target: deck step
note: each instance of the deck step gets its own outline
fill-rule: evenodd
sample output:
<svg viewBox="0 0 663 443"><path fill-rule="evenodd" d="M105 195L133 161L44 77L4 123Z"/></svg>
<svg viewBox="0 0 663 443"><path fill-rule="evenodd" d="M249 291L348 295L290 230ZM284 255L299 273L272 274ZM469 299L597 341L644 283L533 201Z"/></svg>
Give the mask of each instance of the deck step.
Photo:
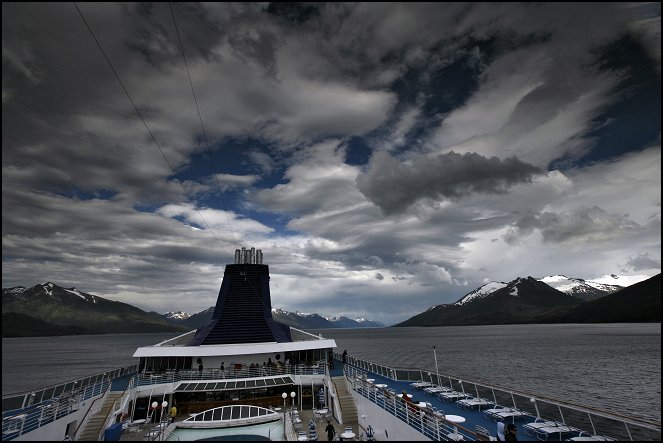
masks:
<svg viewBox="0 0 663 443"><path fill-rule="evenodd" d="M113 405L115 401L123 395L122 391L121 392L109 393L101 407L99 412L90 417L85 427L81 432L77 440L82 441L98 441L101 430L107 419Z"/></svg>

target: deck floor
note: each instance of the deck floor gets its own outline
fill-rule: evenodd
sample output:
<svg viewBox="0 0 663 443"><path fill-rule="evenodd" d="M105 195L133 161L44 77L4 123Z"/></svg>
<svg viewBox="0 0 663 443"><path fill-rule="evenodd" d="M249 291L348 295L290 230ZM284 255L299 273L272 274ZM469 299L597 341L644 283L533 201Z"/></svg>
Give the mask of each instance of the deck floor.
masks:
<svg viewBox="0 0 663 443"><path fill-rule="evenodd" d="M488 417L482 412L477 409L465 409L453 402L445 402L434 396L427 395L424 391L414 390L410 385L411 381L395 381L363 369L358 369L369 374L368 377L374 379L376 384L385 384L399 394L404 390L413 395L412 399L414 403L421 402L428 402L438 409L442 411L447 415L458 415L465 418L466 422L459 425L473 432L477 424L487 429L493 437L496 435L497 427L497 423ZM520 418L515 421L518 430L517 435L519 441L540 441L534 436L526 435L522 427L525 423L531 421ZM342 366L342 362L334 366ZM506 420L505 424L512 422ZM399 420L395 416L394 420Z"/></svg>

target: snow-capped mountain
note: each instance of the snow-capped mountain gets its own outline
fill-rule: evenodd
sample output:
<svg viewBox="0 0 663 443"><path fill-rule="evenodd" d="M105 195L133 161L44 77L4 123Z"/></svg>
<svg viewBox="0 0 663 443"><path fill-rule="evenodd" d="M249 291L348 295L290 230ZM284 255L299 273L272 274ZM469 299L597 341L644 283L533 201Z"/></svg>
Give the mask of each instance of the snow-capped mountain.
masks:
<svg viewBox="0 0 663 443"><path fill-rule="evenodd" d="M549 315L564 311L582 302L578 299L555 289L548 285L531 277L519 278L507 283L499 282L490 282L467 294L455 303L438 305L395 326L428 326L530 323Z"/></svg>
<svg viewBox="0 0 663 443"><path fill-rule="evenodd" d="M186 319L190 318L190 316L187 312L181 311L170 311L172 312L167 312L163 314L162 315L168 320L186 320Z"/></svg>
<svg viewBox="0 0 663 443"><path fill-rule="evenodd" d="M174 326L155 315L125 303L110 300L81 291L74 287L64 288L51 282L45 282L29 288L21 286L3 289L2 300L3 324L5 319L21 318L21 322L15 322L13 336L34 334L33 326L39 323L41 328L49 330L36 335L56 335L60 333L96 333L159 332L173 332L184 331L181 327Z"/></svg>
<svg viewBox="0 0 663 443"><path fill-rule="evenodd" d="M343 316L325 316L324 318L331 323L336 327L341 328L352 328L375 327L383 327L385 326L381 323L362 318L351 319L347 317Z"/></svg>
<svg viewBox="0 0 663 443"><path fill-rule="evenodd" d="M488 296L494 292L507 286L507 283L501 282L496 282L492 281L484 285L467 294L461 299L454 303L454 305L460 306L472 301L480 299Z"/></svg>
<svg viewBox="0 0 663 443"><path fill-rule="evenodd" d="M600 277L591 279L593 282L610 285L619 285L623 287L627 287L643 281L647 280L652 277L645 275L626 275L606 274Z"/></svg>
<svg viewBox="0 0 663 443"><path fill-rule="evenodd" d="M577 278L570 278L563 275L552 275L539 279L539 280L560 291L586 301L595 300L609 294L617 291L623 288L622 286L602 283L594 281Z"/></svg>

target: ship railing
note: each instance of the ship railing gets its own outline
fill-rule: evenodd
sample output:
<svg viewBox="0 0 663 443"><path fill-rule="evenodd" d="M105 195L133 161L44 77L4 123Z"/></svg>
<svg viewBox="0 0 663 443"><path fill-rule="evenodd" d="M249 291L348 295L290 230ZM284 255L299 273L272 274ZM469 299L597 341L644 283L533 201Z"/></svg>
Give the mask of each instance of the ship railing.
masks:
<svg viewBox="0 0 663 443"><path fill-rule="evenodd" d="M109 383L107 387L102 396L95 398L89 407L88 407L85 415L78 425L78 426L70 437L74 440L78 440L79 432L81 432L86 428L89 421L91 417L99 411L104 402L108 396L110 392L110 388L111 384Z"/></svg>
<svg viewBox="0 0 663 443"><path fill-rule="evenodd" d="M122 412L124 404L127 402L130 397L133 383L134 376L129 382L122 395L115 400L112 405L106 418L106 420L100 431L98 441L103 441L105 432L108 427L115 423L117 415ZM110 392L110 388L107 392Z"/></svg>
<svg viewBox="0 0 663 443"><path fill-rule="evenodd" d="M480 398L488 399L497 405L514 408L536 418L542 417L548 420L558 422L574 428L590 430L593 435L603 435L620 440L661 440L661 422L652 419L631 417L617 412L555 399L546 396L485 383L455 376L438 374L434 371L422 369L394 368L347 356L348 367L377 374L395 381L426 381ZM335 354L336 358L341 359L341 355Z"/></svg>
<svg viewBox="0 0 663 443"><path fill-rule="evenodd" d="M218 369L206 369L202 371L194 370L164 371L154 372L145 372L141 373L136 376L136 385L140 386L196 380L215 380L257 378L268 376L309 375L328 375L328 368L326 363L322 361L317 364L309 365L283 365L280 367L274 366L270 366L255 368L246 367L238 368L226 369L222 371Z"/></svg>
<svg viewBox="0 0 663 443"><path fill-rule="evenodd" d="M13 414L3 415L3 440L11 440L64 417L79 410L81 403L85 400L102 394L110 385L110 380L106 379L94 385L85 387L82 391L74 391L61 395L60 397L41 402L22 409ZM21 421L20 429L17 427L16 422L18 416Z"/></svg>
<svg viewBox="0 0 663 443"><path fill-rule="evenodd" d="M466 441L481 440L479 436L472 431L458 424L446 420L442 414L438 414L434 409L427 407L421 407L411 402L406 403L394 393L384 390L378 389L366 380L366 372L358 371L351 367L346 367L346 373L353 390L384 410L407 424L416 431L435 441L461 440Z"/></svg>
<svg viewBox="0 0 663 443"><path fill-rule="evenodd" d="M13 415L17 411L31 407L33 405L49 401L70 394L83 392L88 393L87 390L92 386L94 386L109 378L112 379L137 371L137 364L99 373L85 377L71 380L66 382L35 390L12 394L2 397L2 404L3 418L7 412Z"/></svg>
<svg viewBox="0 0 663 443"><path fill-rule="evenodd" d="M35 391L26 392L3 397L3 417L2 422L3 440L11 440L45 425L62 418L79 410L83 402L103 394L111 384L113 379L136 371L136 364L121 368L70 381Z"/></svg>

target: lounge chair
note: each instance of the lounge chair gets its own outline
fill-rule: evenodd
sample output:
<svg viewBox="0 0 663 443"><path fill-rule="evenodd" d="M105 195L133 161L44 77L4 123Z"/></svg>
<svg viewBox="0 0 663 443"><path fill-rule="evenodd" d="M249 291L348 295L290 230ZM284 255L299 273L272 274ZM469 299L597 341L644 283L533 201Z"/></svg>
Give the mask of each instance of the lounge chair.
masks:
<svg viewBox="0 0 663 443"><path fill-rule="evenodd" d="M488 399L469 397L471 398L461 399L457 401L457 404L461 406L465 409L472 409L477 406L480 410L484 406L493 406L494 402L487 400Z"/></svg>
<svg viewBox="0 0 663 443"><path fill-rule="evenodd" d="M506 418L512 417L515 421L515 417L525 417L530 415L526 413L517 409L498 405L493 408L487 409L483 411L486 416L496 421L502 421Z"/></svg>
<svg viewBox="0 0 663 443"><path fill-rule="evenodd" d="M530 436L535 436L536 430L547 427L556 426L560 424L560 423L539 418L538 418L533 422L531 422L524 425L522 427L525 433Z"/></svg>
<svg viewBox="0 0 663 443"><path fill-rule="evenodd" d="M511 410L498 412L492 414L493 419L496 420L503 421L508 418L511 418L514 424L517 418L524 418L531 417L529 413L513 408Z"/></svg>
<svg viewBox="0 0 663 443"><path fill-rule="evenodd" d="M464 399L470 396L461 392L455 391L450 391L448 392L441 392L437 394L438 398L443 401L448 402L455 401L460 399Z"/></svg>
<svg viewBox="0 0 663 443"><path fill-rule="evenodd" d="M424 392L428 394L429 395L435 395L442 392L447 392L451 391L451 389L446 387L435 386L433 387L428 387L424 389Z"/></svg>
<svg viewBox="0 0 663 443"><path fill-rule="evenodd" d="M616 441L618 440L605 436L597 435L593 435L585 431L581 431L578 436L570 438L567 440L574 441Z"/></svg>
<svg viewBox="0 0 663 443"><path fill-rule="evenodd" d="M536 437L540 440L547 440L551 436L555 436L555 440L560 440L564 439L564 434L567 434L576 432L580 432L580 430L563 424L558 424L554 426L542 427L535 430Z"/></svg>
<svg viewBox="0 0 663 443"><path fill-rule="evenodd" d="M410 386L415 389L417 390L421 390L427 387L431 387L435 385L431 382L420 381L420 382L411 383Z"/></svg>

